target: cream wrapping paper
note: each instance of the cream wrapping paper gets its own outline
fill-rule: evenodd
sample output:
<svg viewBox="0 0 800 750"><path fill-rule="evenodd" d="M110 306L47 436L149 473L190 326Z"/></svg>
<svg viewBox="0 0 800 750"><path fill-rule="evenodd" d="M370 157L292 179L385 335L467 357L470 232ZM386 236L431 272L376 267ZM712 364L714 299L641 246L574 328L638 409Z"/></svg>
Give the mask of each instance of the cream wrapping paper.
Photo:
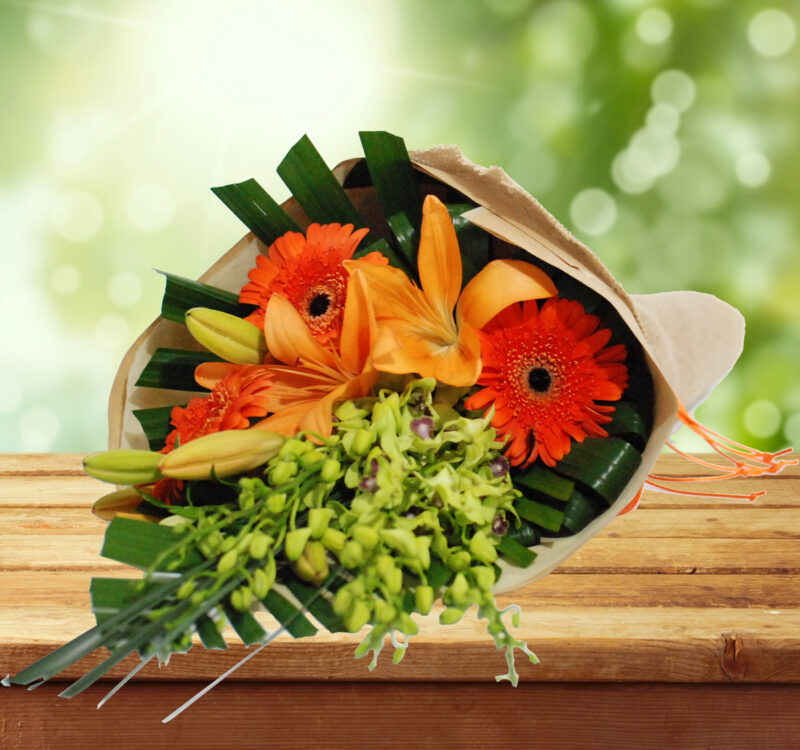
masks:
<svg viewBox="0 0 800 750"><path fill-rule="evenodd" d="M461 192L479 205L464 216L497 238L521 248L577 279L610 302L642 345L654 384L654 424L639 468L614 504L580 532L567 538L545 539L534 548L538 557L530 567L522 569L502 564L503 572L494 590L497 594L521 587L552 571L618 515L643 485L663 446L676 427L678 398L691 413L733 367L742 349L745 322L738 311L711 295L689 292L675 292L629 296L598 258L573 236L499 167L483 168L468 161L457 147L445 146L410 153L411 161L419 171ZM157 347L200 349L185 327L159 318L136 340L123 359L113 385L109 401L109 448L147 448L146 441L132 411L136 409L184 403L197 394L135 387L136 381ZM255 263L255 257L267 248L249 233L200 277L201 281L238 293ZM377 212L374 191L362 188L347 191L357 208L367 218ZM282 206L302 226L309 223L294 200L289 200ZM333 172L342 184L358 158L341 163Z"/></svg>

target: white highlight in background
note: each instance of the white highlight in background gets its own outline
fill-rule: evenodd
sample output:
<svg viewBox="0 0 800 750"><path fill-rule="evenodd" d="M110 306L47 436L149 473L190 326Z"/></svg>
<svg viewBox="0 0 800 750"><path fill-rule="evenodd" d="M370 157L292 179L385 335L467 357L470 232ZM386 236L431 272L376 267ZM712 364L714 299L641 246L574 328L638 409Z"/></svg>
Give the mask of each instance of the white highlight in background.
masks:
<svg viewBox="0 0 800 750"><path fill-rule="evenodd" d="M121 307L132 307L141 299L142 293L142 283L137 275L129 271L122 271L113 275L109 281L107 289L109 299L115 304Z"/></svg>
<svg viewBox="0 0 800 750"><path fill-rule="evenodd" d="M648 8L639 15L636 21L636 31L639 37L645 42L649 44L656 45L661 44L668 40L671 35L673 28L673 23L671 17L667 12L660 8Z"/></svg>
<svg viewBox="0 0 800 750"><path fill-rule="evenodd" d="M44 407L36 407L25 412L20 419L20 431L23 451L35 453L49 451L58 434L60 428L59 419L53 411Z"/></svg>
<svg viewBox="0 0 800 750"><path fill-rule="evenodd" d="M759 187L766 183L771 173L771 166L769 160L762 154L758 152L748 152L740 156L736 162L735 169L737 177L742 184L748 187Z"/></svg>
<svg viewBox="0 0 800 750"><path fill-rule="evenodd" d="M169 225L175 215L175 201L171 193L161 185L153 183L140 184L131 190L126 201L126 212L132 224L140 231L150 233L161 231Z"/></svg>
<svg viewBox="0 0 800 750"><path fill-rule="evenodd" d="M793 18L783 10L772 8L761 11L754 16L748 26L747 34L751 46L760 54L767 57L777 57L783 55L791 49L796 39L796 27Z"/></svg>
<svg viewBox="0 0 800 750"><path fill-rule="evenodd" d="M103 223L103 209L97 198L89 192L83 191L70 191L59 196L54 202L51 217L54 230L63 238L74 243L84 243L96 236Z"/></svg>
<svg viewBox="0 0 800 750"><path fill-rule="evenodd" d="M573 222L580 231L592 235L602 235L611 229L617 220L617 209L616 202L606 191L595 188L590 188L582 191L576 195L570 206L570 215Z"/></svg>

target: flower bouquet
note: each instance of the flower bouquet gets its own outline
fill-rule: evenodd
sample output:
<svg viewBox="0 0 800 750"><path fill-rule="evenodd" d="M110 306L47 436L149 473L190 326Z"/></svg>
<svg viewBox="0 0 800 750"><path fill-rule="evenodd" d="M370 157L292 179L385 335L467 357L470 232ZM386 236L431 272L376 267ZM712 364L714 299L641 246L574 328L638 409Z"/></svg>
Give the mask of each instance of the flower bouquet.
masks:
<svg viewBox="0 0 800 750"><path fill-rule="evenodd" d="M711 296L687 292L629 297L595 256L500 170L476 167L453 146L408 153L402 139L383 132L361 133L365 156L329 169L305 136L292 148L277 170L294 197L280 206L253 180L213 190L251 231L197 282L167 274L161 317L140 336L123 360L109 400L110 450L85 458L86 472L120 487L94 503L94 513L109 521L101 555L145 571L140 579L93 578L90 590L97 626L10 679L13 684L41 683L101 646L111 655L62 693L73 697L135 651L144 663L190 649L195 634L206 648L226 648L221 632L228 623L245 645L266 644L284 630L296 638L312 636L319 628L356 633L368 627L355 656L373 653L371 669L388 637L398 662L418 628L413 614L428 614L439 599L441 625L455 623L473 605L506 659L506 678L516 685L515 651L537 658L512 632L520 611L498 610L494 596L544 576L618 515L634 508L644 484L681 493L649 470L677 424L689 424L721 457L719 478L776 472L790 461L734 443L697 424L690 413L732 366L742 348L743 320L735 310ZM255 615L263 608L280 623L271 633Z"/></svg>

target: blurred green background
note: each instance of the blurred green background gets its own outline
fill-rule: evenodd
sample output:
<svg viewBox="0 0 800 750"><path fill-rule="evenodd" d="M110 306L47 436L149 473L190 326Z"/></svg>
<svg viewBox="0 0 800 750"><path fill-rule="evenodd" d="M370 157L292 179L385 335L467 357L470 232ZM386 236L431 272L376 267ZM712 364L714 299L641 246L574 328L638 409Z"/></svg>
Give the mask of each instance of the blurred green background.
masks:
<svg viewBox="0 0 800 750"><path fill-rule="evenodd" d="M733 373L697 412L710 426L761 448L800 446L800 236L797 207L800 134L800 7L796 2L694 1L376 0L313 2L169 0L38 2L0 0L0 144L0 308L3 322L0 379L0 451L89 451L106 445L106 399L118 364L134 337L157 315L163 284L154 267L195 278L244 233L240 224L207 188L254 176L280 201L288 195L273 169L298 137L307 132L331 165L359 153L358 129L387 129L404 136L410 148L456 142L476 163L501 165L593 249L632 293L687 289L714 293L743 311L749 323L745 351Z"/></svg>

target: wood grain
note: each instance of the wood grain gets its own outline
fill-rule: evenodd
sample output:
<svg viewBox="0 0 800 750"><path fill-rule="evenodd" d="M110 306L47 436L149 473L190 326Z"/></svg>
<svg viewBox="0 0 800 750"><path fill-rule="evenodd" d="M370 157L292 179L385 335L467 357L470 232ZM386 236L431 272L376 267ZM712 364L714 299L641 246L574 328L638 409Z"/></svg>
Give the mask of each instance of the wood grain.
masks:
<svg viewBox="0 0 800 750"><path fill-rule="evenodd" d="M523 615L519 636L529 642L543 662L520 667L523 681L615 681L800 683L800 491L800 473L795 466L781 476L754 481L768 489L771 502L695 501L647 492L640 509L613 522L550 576L500 600L521 604ZM77 455L33 456L0 456L0 673L14 672L93 625L87 587L93 575L138 577L138 572L98 556L105 524L91 515L89 507L108 487L83 475ZM286 635L236 673L236 680L284 680L396 682L448 680L489 682L502 668L502 658L485 635L484 625L470 612L458 625L441 629L434 616L422 619L422 629L401 665L392 667L386 654L373 674L351 656L360 636L322 633L313 639L294 641ZM230 649L221 653L196 649L187 657L174 657L167 668L146 667L141 677L159 682L212 679L247 653L229 632ZM685 463L666 456L657 467L663 473L686 471ZM102 658L97 652L65 675L78 676ZM715 487L721 491L749 491L744 484L725 482ZM110 675L121 678L136 662L129 659ZM261 613L265 626L275 622Z"/></svg>
<svg viewBox="0 0 800 750"><path fill-rule="evenodd" d="M15 690L0 706L0 744L9 750L74 750L97 747L212 750L246 747L291 750L298 748L352 749L512 747L517 748L547 747L551 750L571 750L575 748L659 750L674 748L722 748L729 750L796 747L800 734L799 687L785 686L663 685L605 685L601 689L585 684L544 685L522 684L516 689L492 684L402 683L373 684L353 683L226 683L217 688L206 704L197 704L166 726L160 720L197 691L197 684L186 682L160 684L141 681L130 684L99 711L94 707L109 686L96 686L74 701L56 697L63 685L46 685L31 693Z"/></svg>

